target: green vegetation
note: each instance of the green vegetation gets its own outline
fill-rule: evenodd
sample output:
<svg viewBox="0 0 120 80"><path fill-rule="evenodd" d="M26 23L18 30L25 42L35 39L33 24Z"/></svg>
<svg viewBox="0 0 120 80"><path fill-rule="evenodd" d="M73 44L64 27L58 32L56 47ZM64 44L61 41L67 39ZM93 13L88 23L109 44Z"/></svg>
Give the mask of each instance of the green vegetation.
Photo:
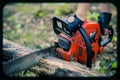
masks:
<svg viewBox="0 0 120 80"><path fill-rule="evenodd" d="M17 74L18 76L16 77L35 77L37 75L34 73L29 71L28 70L26 75L24 72L25 71L22 71Z"/></svg>
<svg viewBox="0 0 120 80"><path fill-rule="evenodd" d="M59 16L64 16L68 15L72 13L74 13L74 9L71 8L70 10L70 5L69 4L66 4L62 5L60 8L59 6L57 10L55 10L55 14Z"/></svg>

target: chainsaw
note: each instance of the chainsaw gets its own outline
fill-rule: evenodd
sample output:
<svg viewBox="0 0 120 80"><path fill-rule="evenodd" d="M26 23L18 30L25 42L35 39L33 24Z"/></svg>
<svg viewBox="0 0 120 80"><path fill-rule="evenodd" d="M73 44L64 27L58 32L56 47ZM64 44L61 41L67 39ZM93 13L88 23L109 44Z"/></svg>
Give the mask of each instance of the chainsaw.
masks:
<svg viewBox="0 0 120 80"><path fill-rule="evenodd" d="M56 52L61 55L64 60L69 61L75 61L80 62L84 64L86 64L87 67L91 68L91 64L96 58L98 54L103 52L104 48L104 46L112 40L113 33L113 29L109 27L108 29L111 31L111 34L108 36L109 37L103 40L101 40L101 31L100 27L98 23L86 20L83 25L79 25L76 27L78 27L75 32L70 29L68 24L64 21L57 17L54 17L53 20L53 27L54 31L58 36L58 42L55 44L57 45Z"/></svg>
<svg viewBox="0 0 120 80"><path fill-rule="evenodd" d="M101 35L101 28L99 24L99 23L88 20L84 21L83 25L77 25L77 28L73 32L66 21L61 19L57 17L53 17L53 29L56 34L57 36L58 34L58 40L59 41L55 42L55 45L44 49L35 51L36 52L31 52L31 53L26 55L22 57L17 58L13 60L8 61L3 63L3 72L7 75L8 75L21 70L24 70L32 66L34 66L38 64L40 58L45 58L47 56L51 56L61 58L67 61L75 61L79 62L83 64L87 64L85 65L89 68L93 67L92 66L92 62L95 61L96 58L98 54L103 52L104 48L105 45L109 43L112 39L113 35L113 29L111 27L107 27L111 32L106 39L102 40ZM26 64L27 62L27 66Z"/></svg>

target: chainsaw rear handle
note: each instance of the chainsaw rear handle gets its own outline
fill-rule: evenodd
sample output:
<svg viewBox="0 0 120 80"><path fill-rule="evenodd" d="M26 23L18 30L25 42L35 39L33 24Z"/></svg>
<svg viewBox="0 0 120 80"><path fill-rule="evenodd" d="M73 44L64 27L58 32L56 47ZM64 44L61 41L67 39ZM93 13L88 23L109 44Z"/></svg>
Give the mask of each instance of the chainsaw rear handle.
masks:
<svg viewBox="0 0 120 80"><path fill-rule="evenodd" d="M101 40L100 46L105 46L112 40L113 34L113 28L109 27L106 28L109 29L111 32L112 33L108 35L108 38L107 38L102 41Z"/></svg>
<svg viewBox="0 0 120 80"><path fill-rule="evenodd" d="M72 32L69 27L67 23L63 20L57 17L53 17L53 28L54 32L58 35L58 34L62 33L70 37L72 37Z"/></svg>
<svg viewBox="0 0 120 80"><path fill-rule="evenodd" d="M83 28L84 27L80 27L79 30L79 31L83 37L83 39L84 39L87 50L87 61L86 66L89 68L93 67L92 66L92 58L94 54L92 50L92 49L89 38L88 38L87 34Z"/></svg>

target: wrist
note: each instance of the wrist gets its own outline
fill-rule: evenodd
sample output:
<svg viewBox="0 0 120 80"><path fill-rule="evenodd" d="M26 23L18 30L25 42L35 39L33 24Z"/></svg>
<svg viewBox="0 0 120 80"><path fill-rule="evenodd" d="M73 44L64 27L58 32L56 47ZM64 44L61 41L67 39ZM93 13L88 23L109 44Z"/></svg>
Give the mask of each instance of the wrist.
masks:
<svg viewBox="0 0 120 80"><path fill-rule="evenodd" d="M76 14L75 14L77 18L81 20L81 21L85 21L86 20L86 16L83 15L76 12Z"/></svg>

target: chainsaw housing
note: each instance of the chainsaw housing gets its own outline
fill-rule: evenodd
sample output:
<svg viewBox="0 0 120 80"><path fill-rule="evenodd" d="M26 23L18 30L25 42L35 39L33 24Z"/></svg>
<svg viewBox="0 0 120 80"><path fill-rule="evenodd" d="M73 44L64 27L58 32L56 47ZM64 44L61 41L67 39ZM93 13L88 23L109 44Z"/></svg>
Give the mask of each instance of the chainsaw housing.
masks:
<svg viewBox="0 0 120 80"><path fill-rule="evenodd" d="M87 48L85 43L86 43L83 37L83 34L82 36L79 30L78 30L75 32L71 32L71 31L68 27L67 23L65 23L63 19L63 21L60 19L59 21L59 17L57 21L53 21L54 26L53 27L55 33L59 36L57 44L56 52L61 55L64 60L69 61L73 60L76 61L80 62L84 64L88 63L87 62L87 57L88 59L87 55L89 54L86 54L90 51L87 51ZM81 27L83 28L87 35L87 36L89 39L91 47L92 54L88 55L91 56L92 60L92 62L95 60L98 54L103 52L104 47L105 46L101 45L102 40L101 42L101 31L100 31L101 29L99 23L91 21L86 20ZM110 36L109 38L110 40L108 41L107 42L107 43L111 41L111 38ZM53 19L56 20L56 19L57 18ZM112 35L113 35L112 33L111 37Z"/></svg>

